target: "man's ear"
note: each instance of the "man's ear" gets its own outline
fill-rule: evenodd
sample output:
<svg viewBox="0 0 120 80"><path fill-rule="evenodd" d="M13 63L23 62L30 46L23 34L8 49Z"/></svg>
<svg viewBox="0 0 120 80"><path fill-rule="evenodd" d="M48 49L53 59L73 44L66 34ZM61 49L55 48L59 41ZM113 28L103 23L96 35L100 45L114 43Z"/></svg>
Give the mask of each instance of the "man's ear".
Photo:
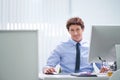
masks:
<svg viewBox="0 0 120 80"><path fill-rule="evenodd" d="M69 34L71 33L69 32L71 31L67 30Z"/></svg>
<svg viewBox="0 0 120 80"><path fill-rule="evenodd" d="M82 32L84 32L84 28L83 27Z"/></svg>

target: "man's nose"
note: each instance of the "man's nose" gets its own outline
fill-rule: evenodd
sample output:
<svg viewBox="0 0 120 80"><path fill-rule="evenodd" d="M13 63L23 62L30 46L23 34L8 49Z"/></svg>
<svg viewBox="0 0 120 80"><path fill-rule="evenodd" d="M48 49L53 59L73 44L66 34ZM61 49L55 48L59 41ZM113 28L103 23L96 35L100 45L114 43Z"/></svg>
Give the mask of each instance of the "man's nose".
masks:
<svg viewBox="0 0 120 80"><path fill-rule="evenodd" d="M74 33L74 35L77 35L78 34L75 30Z"/></svg>

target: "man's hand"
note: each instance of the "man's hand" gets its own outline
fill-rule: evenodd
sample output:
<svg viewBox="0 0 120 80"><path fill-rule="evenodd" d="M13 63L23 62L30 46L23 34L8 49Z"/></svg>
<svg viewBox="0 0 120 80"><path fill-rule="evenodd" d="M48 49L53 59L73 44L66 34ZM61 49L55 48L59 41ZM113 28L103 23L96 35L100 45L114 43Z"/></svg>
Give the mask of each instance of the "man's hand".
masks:
<svg viewBox="0 0 120 80"><path fill-rule="evenodd" d="M46 67L48 68L44 68L43 73L46 74L54 74L52 73L56 72L54 68L52 67Z"/></svg>
<svg viewBox="0 0 120 80"><path fill-rule="evenodd" d="M108 68L104 66L100 69L100 73L105 73L110 70L108 69L110 68Z"/></svg>

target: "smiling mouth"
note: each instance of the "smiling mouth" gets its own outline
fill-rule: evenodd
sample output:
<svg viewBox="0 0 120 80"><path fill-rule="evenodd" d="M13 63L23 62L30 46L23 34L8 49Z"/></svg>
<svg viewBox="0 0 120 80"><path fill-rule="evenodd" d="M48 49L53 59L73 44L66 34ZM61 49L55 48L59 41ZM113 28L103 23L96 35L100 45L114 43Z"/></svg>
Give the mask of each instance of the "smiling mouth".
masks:
<svg viewBox="0 0 120 80"><path fill-rule="evenodd" d="M79 38L79 36L75 36L75 38Z"/></svg>

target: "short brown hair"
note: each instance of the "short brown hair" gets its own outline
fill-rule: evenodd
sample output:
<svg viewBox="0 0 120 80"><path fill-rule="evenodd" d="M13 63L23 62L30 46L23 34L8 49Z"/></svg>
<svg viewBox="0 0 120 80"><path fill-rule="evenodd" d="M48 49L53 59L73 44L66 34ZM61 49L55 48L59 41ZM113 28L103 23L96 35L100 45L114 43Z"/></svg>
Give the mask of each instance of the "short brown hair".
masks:
<svg viewBox="0 0 120 80"><path fill-rule="evenodd" d="M66 27L69 31L69 27L72 25L80 25L83 30L84 28L84 23L81 18L77 17L72 17L74 18L70 18L67 22Z"/></svg>

